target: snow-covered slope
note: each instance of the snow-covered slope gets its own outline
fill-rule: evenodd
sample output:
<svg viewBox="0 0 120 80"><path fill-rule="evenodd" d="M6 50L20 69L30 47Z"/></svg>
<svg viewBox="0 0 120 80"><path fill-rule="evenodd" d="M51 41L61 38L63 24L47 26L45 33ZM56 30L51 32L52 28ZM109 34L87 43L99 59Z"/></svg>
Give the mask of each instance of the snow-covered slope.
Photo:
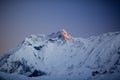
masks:
<svg viewBox="0 0 120 80"><path fill-rule="evenodd" d="M37 80L41 79L46 80L54 80L58 79L67 80L106 80L110 80L110 76L111 76L111 80L115 79L116 80L120 80L120 32L114 32L103 34L98 36L90 37L86 39L80 38L76 38L72 37L72 38L68 40L64 38L61 34L61 32L56 32L58 33L53 33L49 35L45 36L46 35L32 35L28 37L23 41L15 48L7 52L3 55L0 58L0 69L1 73L0 74L3 77L7 75L5 73L10 74L8 73L13 73L16 75L22 75L32 77L36 77L34 78L30 78ZM16 77L12 74L11 76L12 77ZM4 73L1 72L6 72Z"/></svg>

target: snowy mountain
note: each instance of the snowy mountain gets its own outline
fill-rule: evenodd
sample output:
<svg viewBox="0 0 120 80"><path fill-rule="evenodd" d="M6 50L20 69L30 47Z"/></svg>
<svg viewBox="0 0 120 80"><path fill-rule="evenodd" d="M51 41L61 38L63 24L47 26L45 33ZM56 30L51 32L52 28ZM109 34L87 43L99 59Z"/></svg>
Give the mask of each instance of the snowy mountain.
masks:
<svg viewBox="0 0 120 80"><path fill-rule="evenodd" d="M120 80L120 32L112 32L104 34L97 36L90 37L85 39L81 38L76 38L72 37L71 39L65 39L61 33L61 31L58 31L60 32L49 34L51 35L32 35L28 37L23 41L16 47L15 48L10 50L0 57L0 77L2 77L9 80L16 80L16 78L22 80L26 79L33 80L41 80L39 79L46 80Z"/></svg>

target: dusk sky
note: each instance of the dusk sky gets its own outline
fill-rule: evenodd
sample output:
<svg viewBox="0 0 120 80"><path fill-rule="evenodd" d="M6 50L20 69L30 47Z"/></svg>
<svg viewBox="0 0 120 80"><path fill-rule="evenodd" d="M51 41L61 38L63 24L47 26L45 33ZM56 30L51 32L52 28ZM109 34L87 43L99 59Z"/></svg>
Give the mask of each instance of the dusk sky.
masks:
<svg viewBox="0 0 120 80"><path fill-rule="evenodd" d="M63 28L67 30L73 37L81 37L86 38L86 37L98 35L103 33L116 31L120 31L120 4L119 0L47 0L29 0L0 0L0 53L2 53L9 49L13 48L14 47L20 42L26 38L24 37L26 37L32 34L45 34L47 35L53 32L56 32L62 29Z"/></svg>

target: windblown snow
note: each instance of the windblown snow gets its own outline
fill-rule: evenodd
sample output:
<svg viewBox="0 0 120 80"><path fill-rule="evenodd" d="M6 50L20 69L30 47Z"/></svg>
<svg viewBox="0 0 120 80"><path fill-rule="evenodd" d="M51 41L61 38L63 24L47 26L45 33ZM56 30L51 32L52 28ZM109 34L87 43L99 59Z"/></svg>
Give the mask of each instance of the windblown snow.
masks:
<svg viewBox="0 0 120 80"><path fill-rule="evenodd" d="M49 35L32 35L28 37L23 41L16 47L15 48L8 51L2 55L1 54L0 61L0 78L2 78L6 80L120 80L120 32L113 32L107 33L97 36L90 37L85 39L83 38L76 38L72 37L71 39L65 39L61 34L61 32L56 32L58 33L53 33Z"/></svg>

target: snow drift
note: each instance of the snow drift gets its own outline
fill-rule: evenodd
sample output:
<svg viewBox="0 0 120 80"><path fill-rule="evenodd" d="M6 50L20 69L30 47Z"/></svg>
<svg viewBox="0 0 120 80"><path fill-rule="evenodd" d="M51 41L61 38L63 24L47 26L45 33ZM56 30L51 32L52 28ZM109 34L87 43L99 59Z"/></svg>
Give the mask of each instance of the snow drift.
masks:
<svg viewBox="0 0 120 80"><path fill-rule="evenodd" d="M112 32L104 34L97 36L90 37L85 39L81 38L76 38L72 37L71 39L65 39L61 33L60 31L56 33L52 33L49 35L32 35L28 37L23 41L16 47L15 48L10 50L0 57L0 76L6 79L10 79L13 80L17 78L17 76L25 76L22 78L20 78L20 80L27 79L33 79L38 80L36 79L49 80L114 80L120 80L120 32ZM10 77L4 77L8 75Z"/></svg>

